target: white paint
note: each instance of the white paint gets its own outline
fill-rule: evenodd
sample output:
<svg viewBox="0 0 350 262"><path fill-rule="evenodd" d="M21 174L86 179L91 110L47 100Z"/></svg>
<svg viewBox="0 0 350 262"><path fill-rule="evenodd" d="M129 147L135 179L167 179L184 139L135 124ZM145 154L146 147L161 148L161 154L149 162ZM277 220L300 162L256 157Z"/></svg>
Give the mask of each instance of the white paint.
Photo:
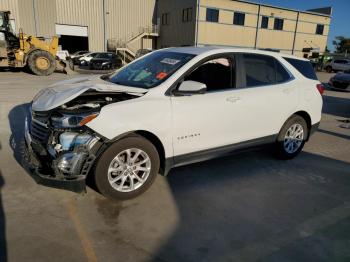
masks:
<svg viewBox="0 0 350 262"><path fill-rule="evenodd" d="M60 24L55 24L55 28L57 36L58 35L66 35L75 36L88 37L88 27L86 26L67 25Z"/></svg>
<svg viewBox="0 0 350 262"><path fill-rule="evenodd" d="M282 56L296 59L305 60L294 56L257 50L207 47L203 48L178 48L164 49L156 52L170 51L196 54L197 56L187 63L160 85L149 90L131 87L115 85L101 80L91 79L82 79L57 85L52 89L34 99L33 110L49 110L73 99L90 88L101 92L109 90L146 93L141 97L107 105L102 108L99 116L87 124L89 128L109 139L113 139L125 133L137 130L144 130L152 133L158 137L164 146L166 158L222 146L277 134L287 119L297 111L305 111L310 115L313 125L321 120L322 98L315 86L319 81L307 79L292 66L284 60ZM238 52L270 55L281 62L295 78L287 83L249 88L235 89L197 94L189 96L178 96L164 95L171 85L183 74L187 72L194 65L208 56L229 52L233 53Z"/></svg>

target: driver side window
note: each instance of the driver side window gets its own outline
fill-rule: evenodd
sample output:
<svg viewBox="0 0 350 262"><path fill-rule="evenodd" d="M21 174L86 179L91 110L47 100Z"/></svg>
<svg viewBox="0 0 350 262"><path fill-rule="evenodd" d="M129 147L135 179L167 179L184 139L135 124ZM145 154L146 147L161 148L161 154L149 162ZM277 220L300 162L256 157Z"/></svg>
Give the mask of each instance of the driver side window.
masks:
<svg viewBox="0 0 350 262"><path fill-rule="evenodd" d="M234 59L228 55L224 55L226 56L219 57L206 61L193 70L189 75L185 77L184 81L196 81L205 84L208 92L213 91L217 91L234 88L235 78L235 66Z"/></svg>

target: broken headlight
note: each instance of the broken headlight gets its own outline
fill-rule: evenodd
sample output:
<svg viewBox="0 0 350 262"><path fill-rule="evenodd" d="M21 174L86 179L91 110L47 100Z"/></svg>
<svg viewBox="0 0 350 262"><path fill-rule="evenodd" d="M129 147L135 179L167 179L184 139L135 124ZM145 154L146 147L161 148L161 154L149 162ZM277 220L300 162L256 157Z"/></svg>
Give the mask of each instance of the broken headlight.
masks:
<svg viewBox="0 0 350 262"><path fill-rule="evenodd" d="M83 114L76 114L72 115L68 114L63 114L59 116L53 116L51 117L51 121L52 125L56 128L74 128L83 126L98 116L98 113L94 112L95 113Z"/></svg>

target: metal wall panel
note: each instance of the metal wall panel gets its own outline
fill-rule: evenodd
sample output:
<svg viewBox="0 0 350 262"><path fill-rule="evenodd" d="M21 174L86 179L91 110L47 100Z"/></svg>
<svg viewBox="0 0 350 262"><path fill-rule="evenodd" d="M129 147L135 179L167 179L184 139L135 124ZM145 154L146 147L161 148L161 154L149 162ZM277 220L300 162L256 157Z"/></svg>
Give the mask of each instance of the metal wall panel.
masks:
<svg viewBox="0 0 350 262"><path fill-rule="evenodd" d="M16 29L20 28L20 19L18 7L18 0L0 0L0 10L5 11L11 11L11 19L15 19L15 23Z"/></svg>
<svg viewBox="0 0 350 262"><path fill-rule="evenodd" d="M20 26L23 30L23 32L29 35L34 35L35 37L37 31L35 27L35 21L34 14L38 12L34 12L34 4L33 6L34 1L32 0L18 0L18 8L20 19Z"/></svg>
<svg viewBox="0 0 350 262"><path fill-rule="evenodd" d="M56 0L35 0L36 20L37 35L42 36L46 38L51 38L55 33L56 11Z"/></svg>
<svg viewBox="0 0 350 262"><path fill-rule="evenodd" d="M89 51L103 51L105 47L104 42L104 36L103 13L103 0L56 0L56 10L57 14L56 23L60 24L64 24L82 26L88 26L89 44Z"/></svg>
<svg viewBox="0 0 350 262"><path fill-rule="evenodd" d="M107 39L119 39L122 41L127 41L136 36L139 35L143 28L152 28L153 23L156 24L156 0L106 0L106 14L107 30L106 35Z"/></svg>
<svg viewBox="0 0 350 262"><path fill-rule="evenodd" d="M161 21L162 14L167 13L169 14L169 25L160 25L160 36L158 40L157 46L158 48L165 47L176 46L195 45L196 25L196 16L197 0L160 0L158 4L158 16ZM183 9L192 7L192 21L188 22L183 22L182 17Z"/></svg>

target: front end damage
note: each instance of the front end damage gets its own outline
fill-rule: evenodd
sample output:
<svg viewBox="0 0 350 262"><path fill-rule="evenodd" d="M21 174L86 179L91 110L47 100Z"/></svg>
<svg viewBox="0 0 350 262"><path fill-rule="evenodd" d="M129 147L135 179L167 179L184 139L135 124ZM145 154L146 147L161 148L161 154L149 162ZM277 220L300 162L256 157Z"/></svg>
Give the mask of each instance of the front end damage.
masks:
<svg viewBox="0 0 350 262"><path fill-rule="evenodd" d="M109 104L134 98L140 96L126 93L112 93L92 91L87 91L74 99L56 108L46 111L36 111L31 106L25 124L26 159L29 163L29 167L36 181L40 184L57 188L65 189L76 192L86 192L85 181L96 160L108 143L107 139L88 128L85 124L92 120L98 116L102 107Z"/></svg>

